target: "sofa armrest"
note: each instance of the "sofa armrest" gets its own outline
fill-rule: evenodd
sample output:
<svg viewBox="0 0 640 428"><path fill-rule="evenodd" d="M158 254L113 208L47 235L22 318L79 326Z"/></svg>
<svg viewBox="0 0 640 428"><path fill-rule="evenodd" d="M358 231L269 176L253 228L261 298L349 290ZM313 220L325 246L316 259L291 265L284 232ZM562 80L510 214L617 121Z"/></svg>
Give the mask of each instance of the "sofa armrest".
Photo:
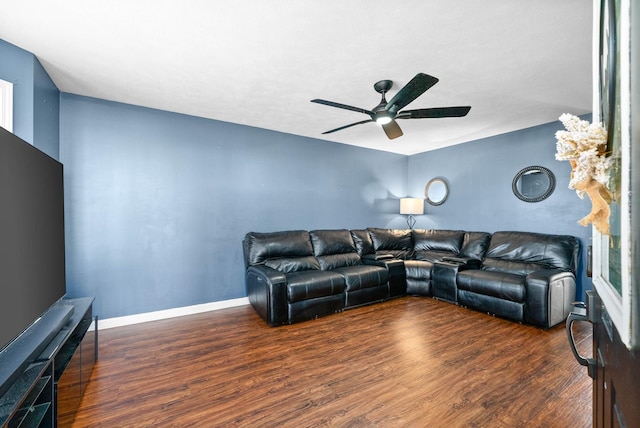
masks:
<svg viewBox="0 0 640 428"><path fill-rule="evenodd" d="M543 269L531 273L527 275L525 284L526 290L526 302L525 321L534 324L545 327L551 327L563 321L571 311L572 307L571 302L575 300L576 286L575 276L570 272L553 269Z"/></svg>
<svg viewBox="0 0 640 428"><path fill-rule="evenodd" d="M453 263L464 266L468 269L476 269L480 268L481 260L476 259L467 257L462 257L446 256L442 258L442 262L448 262Z"/></svg>
<svg viewBox="0 0 640 428"><path fill-rule="evenodd" d="M389 293L390 297L402 296L406 294L407 283L406 278L406 273L403 260L394 258L389 254L370 254L362 257L362 260L365 265L374 265L384 267L388 270L389 276Z"/></svg>
<svg viewBox="0 0 640 428"><path fill-rule="evenodd" d="M256 311L269 325L274 326L285 324L288 322L288 310L287 299L286 276L282 273L274 269L261 265L254 265L247 269L245 278L247 295L250 302Z"/></svg>
<svg viewBox="0 0 640 428"><path fill-rule="evenodd" d="M381 253L375 253L371 254L368 254L362 255L363 262L367 265L367 261L372 261L389 260L394 258L395 257L391 254Z"/></svg>

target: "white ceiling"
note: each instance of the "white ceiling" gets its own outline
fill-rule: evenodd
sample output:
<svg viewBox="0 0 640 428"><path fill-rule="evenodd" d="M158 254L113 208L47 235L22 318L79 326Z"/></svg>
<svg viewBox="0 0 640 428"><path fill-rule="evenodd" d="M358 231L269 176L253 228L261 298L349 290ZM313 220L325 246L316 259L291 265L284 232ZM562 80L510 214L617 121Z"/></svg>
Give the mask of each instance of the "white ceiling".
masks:
<svg viewBox="0 0 640 428"><path fill-rule="evenodd" d="M393 1L367 0L253 0L231 1L197 0L23 0L0 2L0 38L35 54L61 91L247 125L353 145L409 155L557 120L561 113L583 114L591 111L592 4L584 0L415 0ZM438 77L440 81L406 108L410 109L462 105L473 106L467 117L399 121L405 136L390 141L376 124L368 123L324 136L321 132L368 118L362 114L309 102L316 97L371 110L381 100L372 85L383 78L394 81L388 100L419 71Z"/></svg>

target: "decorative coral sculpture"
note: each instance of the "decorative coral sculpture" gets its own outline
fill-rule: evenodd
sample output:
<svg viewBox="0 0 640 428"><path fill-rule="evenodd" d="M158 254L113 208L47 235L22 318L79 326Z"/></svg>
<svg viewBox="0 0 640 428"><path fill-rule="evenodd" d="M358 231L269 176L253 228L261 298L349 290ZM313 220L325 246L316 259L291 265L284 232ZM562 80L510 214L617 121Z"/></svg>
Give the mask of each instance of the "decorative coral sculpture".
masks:
<svg viewBox="0 0 640 428"><path fill-rule="evenodd" d="M575 190L580 198L584 198L585 193L590 199L592 204L591 212L577 223L585 227L591 224L602 234L610 236L609 222L610 212L609 206L612 201L612 193L609 188L609 171L612 162L607 156L607 132L600 123L590 123L570 114L564 113L559 118L566 130L557 131L555 135L557 140L555 159L560 160L568 160L572 168L571 179L568 187Z"/></svg>

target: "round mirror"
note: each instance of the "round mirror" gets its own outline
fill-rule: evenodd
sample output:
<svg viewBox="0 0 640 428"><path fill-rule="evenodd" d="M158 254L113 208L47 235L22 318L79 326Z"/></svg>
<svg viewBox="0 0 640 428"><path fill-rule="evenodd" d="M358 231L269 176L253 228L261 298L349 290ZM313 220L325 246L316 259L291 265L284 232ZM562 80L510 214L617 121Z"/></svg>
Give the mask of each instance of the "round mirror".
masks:
<svg viewBox="0 0 640 428"><path fill-rule="evenodd" d="M519 171L514 178L512 184L512 190L516 197L526 202L539 202L549 197L553 192L555 188L555 176L549 169L539 166L530 166Z"/></svg>
<svg viewBox="0 0 640 428"><path fill-rule="evenodd" d="M448 186L445 180L441 178L434 178L429 181L425 187L425 197L427 202L432 205L437 206L443 204L446 200L448 196Z"/></svg>

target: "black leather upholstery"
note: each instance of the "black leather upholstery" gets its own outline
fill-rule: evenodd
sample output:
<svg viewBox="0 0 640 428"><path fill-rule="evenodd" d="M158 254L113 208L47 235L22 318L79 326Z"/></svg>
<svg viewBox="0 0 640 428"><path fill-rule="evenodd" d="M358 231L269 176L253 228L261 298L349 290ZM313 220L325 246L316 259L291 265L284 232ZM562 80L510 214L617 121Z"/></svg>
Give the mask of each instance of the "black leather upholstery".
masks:
<svg viewBox="0 0 640 428"><path fill-rule="evenodd" d="M418 229L412 231L412 241L415 247L406 253L411 255L411 260L405 260L408 294L417 295L433 296L434 267L437 262L444 261L454 261L465 264L466 268L478 268L489 244L490 234L483 232L466 232L458 230L430 230ZM449 280L441 278L442 282ZM454 301L456 299L446 299Z"/></svg>
<svg viewBox="0 0 640 428"><path fill-rule="evenodd" d="M288 302L293 302L334 295L344 292L345 288L345 281L343 276L334 272L328 271L319 271L309 271L293 272L286 275L287 287L287 296Z"/></svg>
<svg viewBox="0 0 640 428"><path fill-rule="evenodd" d="M266 233L262 233L252 232L246 235L244 242L245 258L249 265L253 265L262 263L269 259L282 258L291 258L309 256L313 256L313 249L308 232L299 230L297 231L289 231Z"/></svg>
<svg viewBox="0 0 640 428"><path fill-rule="evenodd" d="M553 269L558 269L576 272L579 243L576 237L561 235L549 235L537 233L521 232L496 232L492 235L490 246L486 254L487 259L505 260L510 262L515 261L523 263L531 263Z"/></svg>
<svg viewBox="0 0 640 428"><path fill-rule="evenodd" d="M412 259L414 254L412 236L411 230L382 229L380 228L368 228L372 240L375 252L380 253L392 254L395 257L403 260Z"/></svg>
<svg viewBox="0 0 640 428"><path fill-rule="evenodd" d="M343 276L346 284L347 291L351 291L374 287L388 283L389 275L388 271L384 267L368 265L359 265L357 266L348 266L336 268L331 272L335 272Z"/></svg>
<svg viewBox="0 0 640 428"><path fill-rule="evenodd" d="M453 261L439 261L434 264L433 269L433 277L437 279L433 284L432 294L436 298L454 303L458 302L458 290L456 280L459 272L470 268L471 265L467 264L465 259L456 258L452 258Z"/></svg>
<svg viewBox="0 0 640 428"><path fill-rule="evenodd" d="M368 304L407 294L431 296L514 320L549 328L563 321L570 311L576 288L575 277L580 247L578 239L571 236L509 231L490 233L453 230L402 230L371 228L356 230L338 230L290 231L266 233L248 233L243 242L245 259L247 294L256 311L272 326L307 320L364 304Z"/></svg>
<svg viewBox="0 0 640 428"><path fill-rule="evenodd" d="M312 256L307 256L305 257L294 257L290 258L286 257L273 259L267 259L264 264L266 266L284 273L311 270L320 270L320 264L316 258Z"/></svg>
<svg viewBox="0 0 640 428"><path fill-rule="evenodd" d="M322 316L340 312L344 309L345 298L344 294L330 296L293 302L289 303L284 313L285 323L290 324L316 318ZM280 325L278 324L269 324L272 325Z"/></svg>
<svg viewBox="0 0 640 428"><path fill-rule="evenodd" d="M350 230L351 234L358 253L362 256L375 253L375 251L371 237L368 230L363 229L361 230Z"/></svg>
<svg viewBox="0 0 640 428"><path fill-rule="evenodd" d="M319 230L309 232L313 245L314 255L318 262L322 270L330 270L346 266L353 266L361 264L361 260L354 243L351 234L348 230Z"/></svg>
<svg viewBox="0 0 640 428"><path fill-rule="evenodd" d="M251 304L258 313L269 325L276 326L289 322L287 294L286 281L286 276L282 273L274 269L261 265L255 265L247 268L245 279L248 297Z"/></svg>
<svg viewBox="0 0 640 428"><path fill-rule="evenodd" d="M431 286L432 282L432 272L434 263L430 261L416 260L405 260L405 267L407 283L407 294L416 295L431 296L432 294Z"/></svg>
<svg viewBox="0 0 640 428"><path fill-rule="evenodd" d="M458 273L457 280L460 303L474 308L501 316L546 327L550 327L564 320L571 309L571 300L575 298L575 276L579 251L579 240L573 236L505 231L493 234L480 270L468 270Z"/></svg>
<svg viewBox="0 0 640 428"><path fill-rule="evenodd" d="M484 312L513 320L520 321L524 320L525 308L525 304L520 302L515 302L501 299L497 297L480 294L465 290L458 289L458 301L460 305Z"/></svg>
<svg viewBox="0 0 640 428"><path fill-rule="evenodd" d="M250 232L244 237L243 246L247 268L246 284L249 300L259 314L271 325L278 325L306 320L340 311L346 308L386 299L404 294L406 290L404 275L404 267L400 261L372 259L365 264L361 258L362 245L368 245L372 254L372 247L363 234L359 235L360 253L350 230L337 230L290 231L267 233Z"/></svg>
<svg viewBox="0 0 640 428"><path fill-rule="evenodd" d="M505 300L516 302L524 302L526 293L525 286L525 277L521 275L505 272L499 272L480 270L466 270L458 273L457 278L457 288L460 290L467 290L479 294L496 297Z"/></svg>
<svg viewBox="0 0 640 428"><path fill-rule="evenodd" d="M316 257L339 254L350 253L358 253L351 234L348 230L316 230L309 232L313 246L313 252Z"/></svg>
<svg viewBox="0 0 640 428"><path fill-rule="evenodd" d="M413 237L414 249L416 252L423 251L438 251L452 253L459 253L462 245L465 233L464 231L432 230L423 230L417 229L413 231Z"/></svg>
<svg viewBox="0 0 640 428"><path fill-rule="evenodd" d="M526 278L527 296L526 303L527 311L525 315L525 321L529 323L544 326L552 326L564 321L568 313L573 307L572 303L575 299L575 277L573 273L569 272L559 271L555 269L545 269L530 273Z"/></svg>
<svg viewBox="0 0 640 428"><path fill-rule="evenodd" d="M488 249L491 238L491 234L484 232L465 232L465 234L461 250L458 256L467 259L481 261L484 257Z"/></svg>

